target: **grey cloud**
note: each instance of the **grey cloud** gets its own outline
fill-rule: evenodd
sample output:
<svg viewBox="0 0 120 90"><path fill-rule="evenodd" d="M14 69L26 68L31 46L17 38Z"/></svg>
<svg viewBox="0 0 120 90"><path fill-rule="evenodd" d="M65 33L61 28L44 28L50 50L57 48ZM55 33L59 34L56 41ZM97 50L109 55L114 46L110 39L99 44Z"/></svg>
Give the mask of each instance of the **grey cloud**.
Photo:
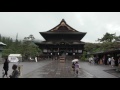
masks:
<svg viewBox="0 0 120 90"><path fill-rule="evenodd" d="M119 28L120 24L120 12L0 12L0 33L3 35L9 36L15 39L17 32L18 34L19 39L22 39L27 36L31 34L33 34L35 38L41 40L45 40L40 36L39 32L42 32L47 31L51 29L57 25L59 24L62 19L65 19L68 24L75 29L81 32L87 32L87 34L83 39L82 41L91 42L95 42L97 39L102 37L106 32L110 32L110 33L115 31L118 34L116 35L120 35L120 31L118 27L118 30L114 30L116 29L116 24ZM108 28L106 28L108 24L110 24L114 27L112 27L113 31L112 31Z"/></svg>

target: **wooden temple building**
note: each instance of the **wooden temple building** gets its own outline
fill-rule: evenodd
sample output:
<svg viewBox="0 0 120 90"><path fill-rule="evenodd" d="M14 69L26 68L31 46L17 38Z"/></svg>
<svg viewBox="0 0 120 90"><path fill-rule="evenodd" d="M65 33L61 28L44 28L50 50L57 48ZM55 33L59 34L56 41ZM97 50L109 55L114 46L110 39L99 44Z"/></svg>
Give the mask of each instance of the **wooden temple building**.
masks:
<svg viewBox="0 0 120 90"><path fill-rule="evenodd" d="M86 34L86 32L80 32L76 30L67 24L65 20L63 19L60 23L60 24L50 30L46 32L40 32L40 33L45 40L46 41L39 42L35 42L36 46L37 44L41 50L42 50L43 54L49 57L53 56L54 57L63 56L67 57L65 56L78 56L82 54L83 52L85 43L81 41L82 39Z"/></svg>

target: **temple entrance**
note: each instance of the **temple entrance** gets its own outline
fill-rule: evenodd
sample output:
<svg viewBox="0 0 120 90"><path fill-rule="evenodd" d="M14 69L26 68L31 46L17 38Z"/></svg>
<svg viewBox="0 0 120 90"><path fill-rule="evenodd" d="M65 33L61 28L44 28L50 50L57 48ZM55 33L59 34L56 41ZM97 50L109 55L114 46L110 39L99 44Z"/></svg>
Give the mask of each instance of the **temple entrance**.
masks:
<svg viewBox="0 0 120 90"><path fill-rule="evenodd" d="M65 56L66 55L65 51L60 51L59 54L60 52L60 56Z"/></svg>

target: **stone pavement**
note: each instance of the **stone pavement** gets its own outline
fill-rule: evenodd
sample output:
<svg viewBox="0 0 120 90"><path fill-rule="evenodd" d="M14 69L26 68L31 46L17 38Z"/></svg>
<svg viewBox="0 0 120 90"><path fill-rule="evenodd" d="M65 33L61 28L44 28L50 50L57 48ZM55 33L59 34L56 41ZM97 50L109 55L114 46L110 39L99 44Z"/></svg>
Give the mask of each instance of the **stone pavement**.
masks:
<svg viewBox="0 0 120 90"><path fill-rule="evenodd" d="M23 65L22 70L22 75L24 75L35 70L48 64L52 61L49 60L42 60L37 63L35 62L20 62L19 65ZM19 64L17 63L9 63L9 68L8 75L10 75L11 74L13 70L12 69L12 65L15 64ZM2 78L2 74L3 64L0 64L0 78Z"/></svg>
<svg viewBox="0 0 120 90"><path fill-rule="evenodd" d="M95 76L87 72L81 68L79 72L78 76L74 73L71 67L71 61L66 61L65 63L61 63L58 61L53 61L47 65L44 66L33 71L34 72L27 73L27 74L22 76L21 78L97 78Z"/></svg>
<svg viewBox="0 0 120 90"><path fill-rule="evenodd" d="M46 60L42 60L42 61L35 63L37 62L21 62L20 65L23 65L22 70L22 76L19 78L118 78L120 77L120 73L116 72L115 69L116 67L113 68L107 65L96 65L90 64L87 62L82 62L80 61L79 63L81 68L78 75L79 76L75 75L76 74L72 71L71 64L72 64L71 61L66 61L65 63L61 63L58 61ZM10 62L9 67L10 65L8 73L10 75L12 71L12 65L15 63L11 63ZM2 78L2 66L4 65L0 64L0 78Z"/></svg>
<svg viewBox="0 0 120 90"><path fill-rule="evenodd" d="M96 65L91 64L88 62L82 62L81 60L80 65L81 67L88 72L94 75L98 78L119 78L120 76L120 72L116 72L116 68L118 67L112 67L108 65L100 65L94 64ZM114 69L114 70L113 71L113 69ZM108 73L108 71L109 71L109 72Z"/></svg>

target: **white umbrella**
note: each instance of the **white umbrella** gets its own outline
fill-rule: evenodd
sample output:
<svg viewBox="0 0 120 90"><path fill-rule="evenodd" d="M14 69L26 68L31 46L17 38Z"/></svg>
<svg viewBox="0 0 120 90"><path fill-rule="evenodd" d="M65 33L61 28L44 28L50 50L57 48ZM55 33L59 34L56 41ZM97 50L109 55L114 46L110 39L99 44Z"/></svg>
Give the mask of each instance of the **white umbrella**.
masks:
<svg viewBox="0 0 120 90"><path fill-rule="evenodd" d="M74 59L74 60L71 61L73 62L78 62L79 60L78 59Z"/></svg>

